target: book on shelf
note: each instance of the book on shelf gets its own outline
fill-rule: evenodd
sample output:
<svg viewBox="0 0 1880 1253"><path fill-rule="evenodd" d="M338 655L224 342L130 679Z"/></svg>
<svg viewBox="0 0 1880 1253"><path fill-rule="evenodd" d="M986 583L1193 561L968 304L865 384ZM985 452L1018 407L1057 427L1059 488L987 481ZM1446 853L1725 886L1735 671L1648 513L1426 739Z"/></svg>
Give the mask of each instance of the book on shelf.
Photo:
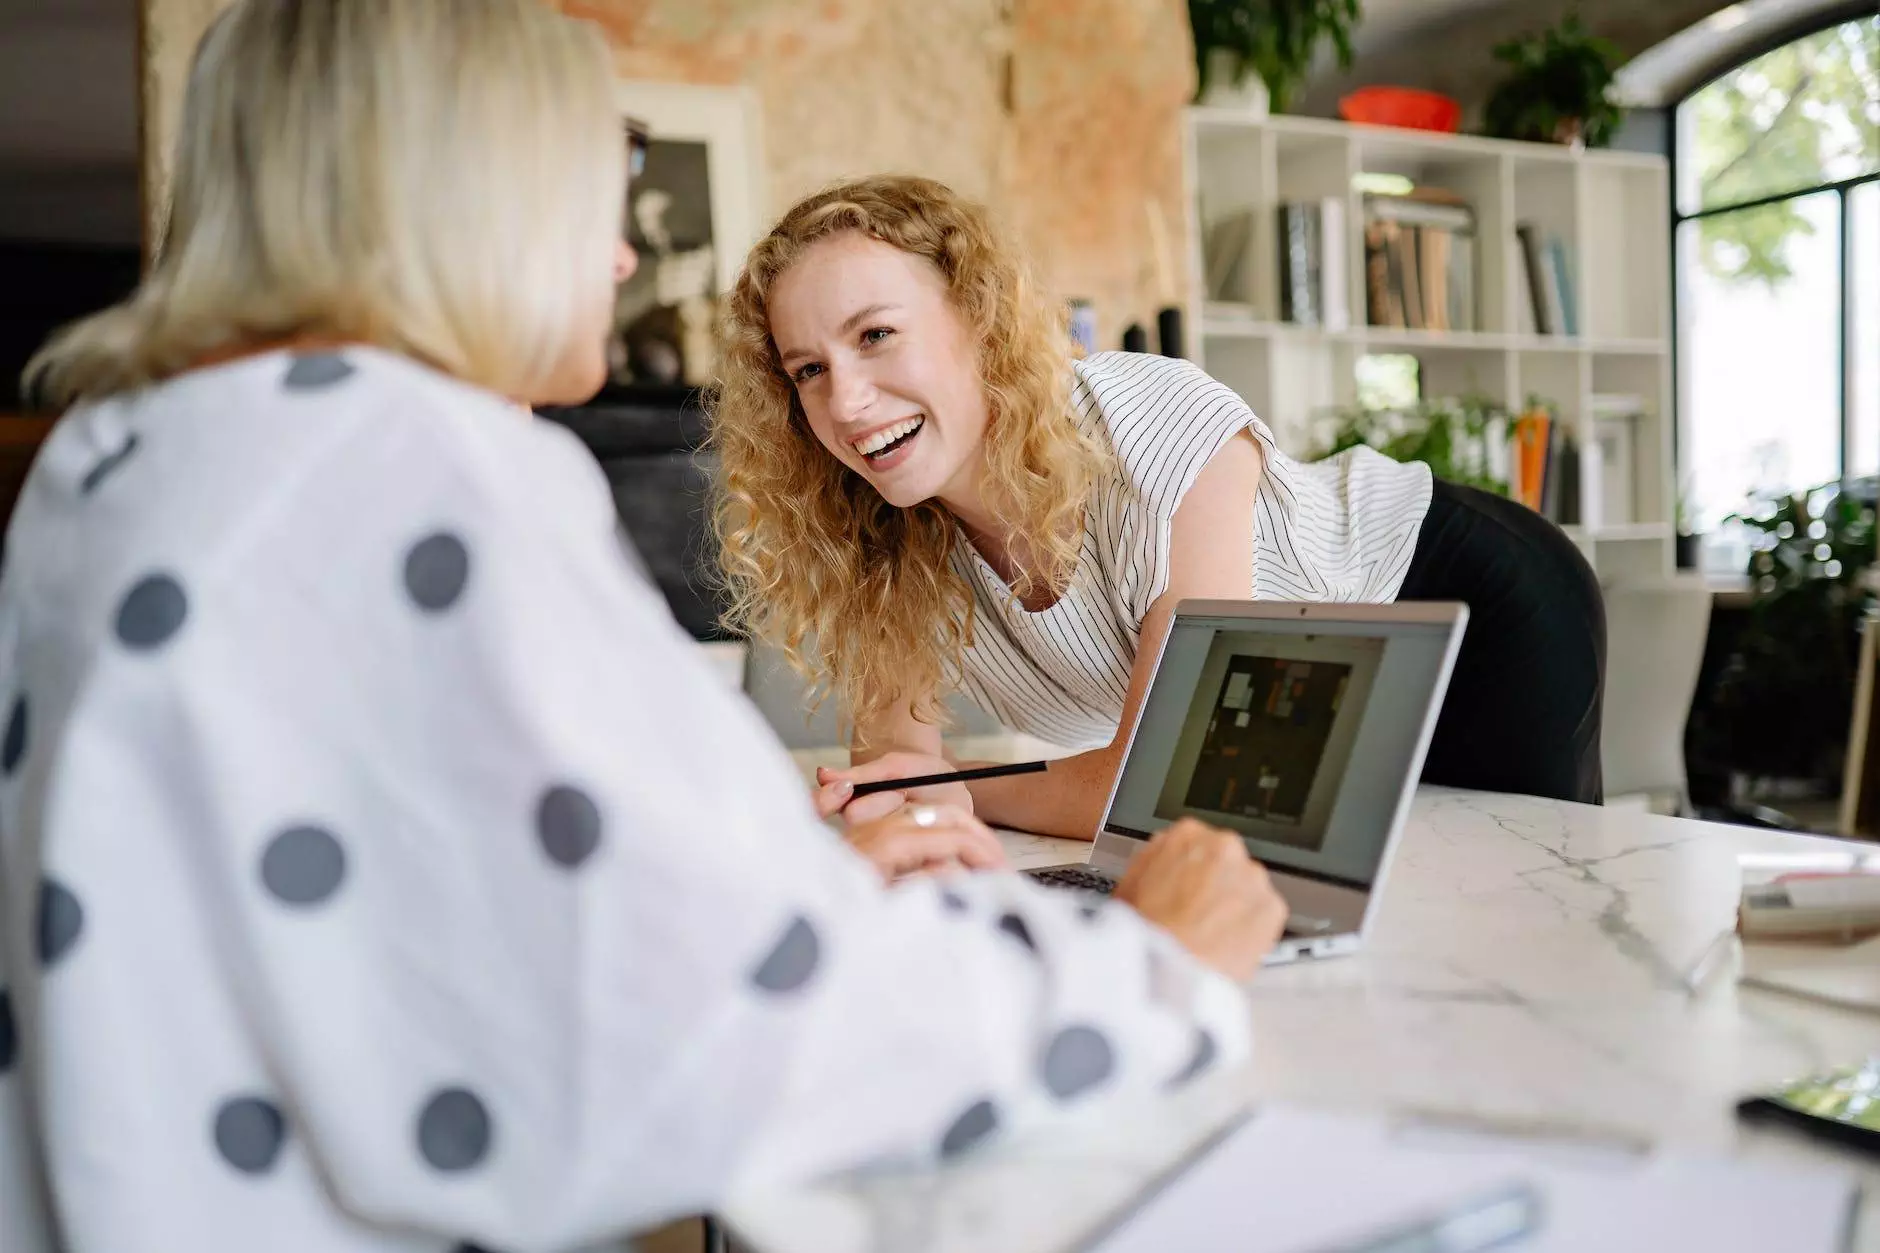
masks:
<svg viewBox="0 0 1880 1253"><path fill-rule="evenodd" d="M1580 332L1572 249L1557 236L1544 236L1534 223L1517 224L1516 231L1523 262L1519 269L1523 308L1531 317L1533 331L1541 335L1576 337Z"/></svg>
<svg viewBox="0 0 1880 1253"><path fill-rule="evenodd" d="M1623 526L1636 522L1634 475L1634 449L1637 423L1648 408L1636 394L1596 393L1589 398L1589 411L1592 421L1592 439L1587 458L1588 526Z"/></svg>
<svg viewBox="0 0 1880 1253"><path fill-rule="evenodd" d="M1520 415L1512 424L1509 481L1511 498L1562 526L1577 526L1582 522L1583 456L1577 439L1567 425L1544 410L1534 409Z"/></svg>
<svg viewBox="0 0 1880 1253"><path fill-rule="evenodd" d="M1345 204L1342 197L1330 197L1315 201L1280 204L1277 227L1280 320L1292 323L1321 326L1330 331L1345 331L1350 325Z"/></svg>
<svg viewBox="0 0 1880 1253"><path fill-rule="evenodd" d="M1577 338L1581 333L1570 251L1564 241L1554 236L1547 241L1546 252L1552 275L1553 288L1559 302L1560 324L1564 335Z"/></svg>
<svg viewBox="0 0 1880 1253"><path fill-rule="evenodd" d="M1315 203L1287 203L1279 206L1279 310L1281 320L1302 325L1319 325L1321 321L1318 294L1318 277L1322 268L1317 256L1321 245L1319 206Z"/></svg>
<svg viewBox="0 0 1880 1253"><path fill-rule="evenodd" d="M1227 214L1213 223L1206 231L1204 247L1205 292L1207 300L1233 304L1252 304L1252 294L1244 264L1251 247L1254 220L1252 212L1244 210Z"/></svg>
<svg viewBox="0 0 1880 1253"><path fill-rule="evenodd" d="M1320 201L1320 275L1321 279L1320 302L1322 322L1327 330L1337 332L1348 330L1351 323L1348 265L1349 243L1346 198L1337 195Z"/></svg>
<svg viewBox="0 0 1880 1253"><path fill-rule="evenodd" d="M1364 199L1364 225L1367 320L1374 326L1445 331L1476 330L1475 283L1475 212L1463 198L1439 188L1419 188L1403 195L1368 194Z"/></svg>

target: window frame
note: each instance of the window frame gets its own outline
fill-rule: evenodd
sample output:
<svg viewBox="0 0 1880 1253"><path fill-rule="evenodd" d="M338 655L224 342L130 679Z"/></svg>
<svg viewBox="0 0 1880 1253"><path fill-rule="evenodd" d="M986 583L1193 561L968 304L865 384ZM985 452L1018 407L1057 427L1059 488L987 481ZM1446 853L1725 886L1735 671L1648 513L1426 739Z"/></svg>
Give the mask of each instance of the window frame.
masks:
<svg viewBox="0 0 1880 1253"><path fill-rule="evenodd" d="M1880 183L1880 169L1846 179L1818 183L1759 197L1683 212L1679 197L1683 156L1680 147L1682 109L1693 97L1760 57L1817 34L1875 14L1870 0L1826 9L1732 49L1726 59L1714 63L1667 101L1663 134L1669 166L1670 356L1672 371L1672 463L1679 482L1683 483L1686 400L1682 371L1685 341L1682 313L1684 269L1679 243L1682 227L1705 218L1777 204L1827 192L1836 192L1838 240L1837 257L1839 284L1837 357L1838 361L1839 479L1845 486L1850 480L1849 461L1854 442L1856 346L1854 338L1855 275L1852 267L1853 221L1850 211L1855 187Z"/></svg>

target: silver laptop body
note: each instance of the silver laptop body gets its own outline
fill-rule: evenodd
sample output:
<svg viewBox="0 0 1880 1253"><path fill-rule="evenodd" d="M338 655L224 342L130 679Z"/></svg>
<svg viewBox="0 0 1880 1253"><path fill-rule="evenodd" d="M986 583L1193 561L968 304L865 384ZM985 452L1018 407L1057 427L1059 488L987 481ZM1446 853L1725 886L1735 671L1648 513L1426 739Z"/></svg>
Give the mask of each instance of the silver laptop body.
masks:
<svg viewBox="0 0 1880 1253"><path fill-rule="evenodd" d="M1351 953L1361 945L1410 806L1468 618L1461 603L1321 604L1189 600L1179 604L1124 750L1087 869L1115 881L1155 831L1186 815L1239 832L1253 856L1264 863L1291 910L1286 936L1267 959L1268 965Z"/></svg>

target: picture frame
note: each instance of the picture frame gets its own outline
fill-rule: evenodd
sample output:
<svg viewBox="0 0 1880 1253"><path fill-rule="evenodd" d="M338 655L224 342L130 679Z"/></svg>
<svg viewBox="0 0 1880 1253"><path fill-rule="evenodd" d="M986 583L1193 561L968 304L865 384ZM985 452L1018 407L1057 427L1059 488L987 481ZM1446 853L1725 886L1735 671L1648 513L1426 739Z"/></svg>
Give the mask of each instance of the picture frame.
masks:
<svg viewBox="0 0 1880 1253"><path fill-rule="evenodd" d="M639 259L638 271L621 287L609 355L610 388L701 387L715 372L717 310L766 222L767 190L762 161L761 116L757 97L750 88L622 79L616 82L615 100L622 115L642 125L649 134L645 170L630 184L625 226Z"/></svg>

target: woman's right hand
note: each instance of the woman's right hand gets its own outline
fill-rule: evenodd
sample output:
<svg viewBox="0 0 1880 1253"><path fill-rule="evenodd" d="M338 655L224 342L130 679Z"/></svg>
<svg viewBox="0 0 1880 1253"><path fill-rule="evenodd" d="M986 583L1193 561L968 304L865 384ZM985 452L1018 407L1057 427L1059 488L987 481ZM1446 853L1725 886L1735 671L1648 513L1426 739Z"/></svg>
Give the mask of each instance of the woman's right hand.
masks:
<svg viewBox="0 0 1880 1253"><path fill-rule="evenodd" d="M1262 865L1250 858L1239 836L1186 817L1156 835L1130 863L1114 895L1175 936L1197 959L1240 983L1250 979L1283 932L1289 911Z"/></svg>
<svg viewBox="0 0 1880 1253"><path fill-rule="evenodd" d="M1002 846L993 832L969 813L954 806L913 804L872 820L851 824L843 833L846 841L873 864L886 882L909 875L960 868L970 871L1004 869L1006 861Z"/></svg>

